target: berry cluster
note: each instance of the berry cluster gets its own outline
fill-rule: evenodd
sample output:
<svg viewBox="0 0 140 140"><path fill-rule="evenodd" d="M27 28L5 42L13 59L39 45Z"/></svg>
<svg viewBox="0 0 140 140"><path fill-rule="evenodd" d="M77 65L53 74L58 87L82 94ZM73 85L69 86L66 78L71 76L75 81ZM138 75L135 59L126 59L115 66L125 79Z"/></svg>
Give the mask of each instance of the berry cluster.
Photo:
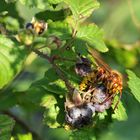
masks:
<svg viewBox="0 0 140 140"><path fill-rule="evenodd" d="M92 70L91 65L87 58L85 58L81 57L81 61L78 61L76 64L75 69L76 73L80 75L82 77L84 77L84 79L80 85L79 88L80 89L79 91L77 90L73 92L72 98L68 100L67 98L65 106L66 108L66 122L71 126L75 128L79 128L90 123L92 119L96 112L104 112L105 110L110 108L117 91L121 88L122 90L122 86L119 86L115 88L113 86L113 91L112 89L112 85L116 84L119 85L119 83L121 84L119 75L116 74L116 72L114 76L114 72L111 71L110 73L105 71L104 69L102 70L103 69ZM112 72L113 73L113 77L112 74ZM109 81L108 79L109 76ZM114 81L115 79L115 83Z"/></svg>
<svg viewBox="0 0 140 140"><path fill-rule="evenodd" d="M99 86L94 88L94 90L92 92L93 98L92 96L93 101L92 102L88 102L88 101L81 98L79 100L76 96L77 96L81 95L78 93L73 93L78 95L73 95L75 96L73 100L73 106L70 106L69 108L69 104L67 105L66 110L66 122L70 125L75 128L79 128L85 125L89 125L92 120L93 115L94 116L96 112L104 112L105 110L110 108L112 101L112 99L107 100L109 101L104 102L104 101L107 97L108 96L105 91L105 87L102 85Z"/></svg>

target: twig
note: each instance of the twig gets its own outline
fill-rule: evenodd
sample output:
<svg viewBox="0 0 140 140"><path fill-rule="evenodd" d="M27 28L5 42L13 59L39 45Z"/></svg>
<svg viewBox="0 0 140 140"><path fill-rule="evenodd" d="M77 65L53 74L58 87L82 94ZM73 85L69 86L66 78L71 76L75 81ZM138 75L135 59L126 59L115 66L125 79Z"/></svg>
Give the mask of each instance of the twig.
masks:
<svg viewBox="0 0 140 140"><path fill-rule="evenodd" d="M54 55L53 58L54 62L56 60L65 61L76 62L76 60L67 58L62 57Z"/></svg>
<svg viewBox="0 0 140 140"><path fill-rule="evenodd" d="M71 84L66 78L61 69L54 63L53 59L46 54L45 54L42 52L36 49L31 50L34 52L39 56L45 59L47 59L52 66L55 70L59 76L65 83L66 86L69 91L69 94L72 94L74 89L74 88Z"/></svg>
<svg viewBox="0 0 140 140"><path fill-rule="evenodd" d="M17 116L10 111L2 111L2 113L7 115L14 119L16 122L17 123L28 132L32 133L33 137L37 139L38 140L44 140L33 130L22 120Z"/></svg>
<svg viewBox="0 0 140 140"><path fill-rule="evenodd" d="M0 33L4 35L8 34L7 33L7 32L3 25L1 23L0 25Z"/></svg>
<svg viewBox="0 0 140 140"><path fill-rule="evenodd" d="M40 47L39 46L38 50L48 47L45 45L44 45Z"/></svg>
<svg viewBox="0 0 140 140"><path fill-rule="evenodd" d="M72 34L72 38L74 38L76 36L78 24L78 21L76 21L75 27Z"/></svg>
<svg viewBox="0 0 140 140"><path fill-rule="evenodd" d="M48 60L50 64L51 63L54 61L46 54L45 54L42 52L36 49L32 49L33 53L34 52L39 56L43 58Z"/></svg>

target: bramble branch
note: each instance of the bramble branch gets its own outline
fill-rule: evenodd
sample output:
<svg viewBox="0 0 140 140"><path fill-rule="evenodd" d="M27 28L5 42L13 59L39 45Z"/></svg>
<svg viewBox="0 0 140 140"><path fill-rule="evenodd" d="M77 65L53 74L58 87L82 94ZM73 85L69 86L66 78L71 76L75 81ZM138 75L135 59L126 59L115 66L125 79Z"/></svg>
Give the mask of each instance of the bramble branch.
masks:
<svg viewBox="0 0 140 140"><path fill-rule="evenodd" d="M64 82L69 92L69 94L73 93L74 88L71 84L66 78L64 74L61 69L56 65L58 64L55 64L53 58L48 56L49 55L45 54L42 52L36 49L31 50L39 56L49 61L49 62L55 70L56 72L59 76Z"/></svg>

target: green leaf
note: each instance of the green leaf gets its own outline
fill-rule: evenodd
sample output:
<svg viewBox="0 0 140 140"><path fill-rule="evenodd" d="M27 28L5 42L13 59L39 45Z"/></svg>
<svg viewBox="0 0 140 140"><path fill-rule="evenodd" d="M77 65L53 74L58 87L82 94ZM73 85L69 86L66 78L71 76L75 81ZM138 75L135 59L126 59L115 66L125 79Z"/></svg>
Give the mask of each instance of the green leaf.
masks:
<svg viewBox="0 0 140 140"><path fill-rule="evenodd" d="M49 25L47 33L51 36L56 36L60 38L62 40L70 39L71 38L71 34L72 32L70 27L68 23L64 21L62 22L63 21L59 22L50 22Z"/></svg>
<svg viewBox="0 0 140 140"><path fill-rule="evenodd" d="M43 79L36 82L32 84L32 87L40 87L47 91L48 91L55 94L65 95L65 94L67 91L65 87L65 85L63 81L59 79L52 82L47 78L43 78Z"/></svg>
<svg viewBox="0 0 140 140"><path fill-rule="evenodd" d="M31 1L27 0L20 0L21 3L27 6L31 7L35 7L43 10L44 9L49 9L52 3L53 4L58 4L62 2L64 0L46 0L48 1L42 0L29 0Z"/></svg>
<svg viewBox="0 0 140 140"><path fill-rule="evenodd" d="M0 140L10 140L11 134L11 132L15 123L15 121L6 115L0 115Z"/></svg>
<svg viewBox="0 0 140 140"><path fill-rule="evenodd" d="M133 111L129 116L128 120L126 121L122 121L120 122L116 121L116 122L111 124L109 127L109 129L105 132L107 133L101 134L100 135L100 139L98 140L111 140L109 139L118 140L137 140L140 136L140 132L139 134L140 130L140 121L139 117L140 113L139 110L133 110Z"/></svg>
<svg viewBox="0 0 140 140"><path fill-rule="evenodd" d="M46 2L43 1L45 0L35 0L37 1L32 0L28 1L30 0L20 0L21 3L27 6L32 7L36 7L40 9L45 9L46 6L47 8L48 3Z"/></svg>
<svg viewBox="0 0 140 140"><path fill-rule="evenodd" d="M140 102L140 93L139 95L140 89L140 78L139 78L134 74L136 73L131 72L133 71L127 70L128 78L129 78L128 85L131 90L132 93L136 99Z"/></svg>
<svg viewBox="0 0 140 140"><path fill-rule="evenodd" d="M56 105L58 105L57 98L59 98L58 102L59 100L60 102L60 98L55 93L51 92L46 89L44 90L45 89L39 86L35 86L34 88L33 84L30 89L26 92L28 92L28 99L37 105L39 105L46 108L45 112L44 113L44 124L48 125L51 128L56 128L61 125L56 121L58 120L56 120L60 110L58 106Z"/></svg>
<svg viewBox="0 0 140 140"><path fill-rule="evenodd" d="M18 140L33 140L32 135L33 134L30 133L26 134L20 134L16 135L18 136Z"/></svg>
<svg viewBox="0 0 140 140"><path fill-rule="evenodd" d="M79 50L83 48L82 47L86 49L87 46L85 45L87 44L91 47L95 48L96 49L101 52L105 52L109 50L108 49L105 44L103 40L103 34L102 30L101 30L94 24L90 24L88 25L81 25L79 29L78 27L78 31L76 35L77 39L76 37L75 45ZM82 41L82 43L78 43L81 41Z"/></svg>
<svg viewBox="0 0 140 140"><path fill-rule="evenodd" d="M112 114L112 116L113 118L118 120L121 121L127 120L128 117L127 116L126 111L121 101L120 101L117 108L115 110L115 114ZM117 95L114 100L114 104L118 101L119 97ZM113 105L113 107L114 107L114 106Z"/></svg>
<svg viewBox="0 0 140 140"><path fill-rule="evenodd" d="M11 92L6 93L8 92L4 92L7 94L1 94L0 97L0 101L1 107L0 105L0 110L5 110L10 108L11 107L12 107L17 104L17 98L15 94Z"/></svg>
<svg viewBox="0 0 140 140"><path fill-rule="evenodd" d="M84 139L89 140L96 140L95 134L93 129L89 128L91 129L87 128L83 128L81 129L76 131L72 133L70 138L73 140L86 140Z"/></svg>
<svg viewBox="0 0 140 140"><path fill-rule="evenodd" d="M13 31L18 31L19 29L19 25L20 27L18 20L15 18L8 16L6 16L3 20L4 25L5 24L7 30L10 31L15 32Z"/></svg>
<svg viewBox="0 0 140 140"><path fill-rule="evenodd" d="M59 79L59 77L56 72L53 68L48 69L45 73L45 76L43 77L46 77L52 82Z"/></svg>
<svg viewBox="0 0 140 140"><path fill-rule="evenodd" d="M23 47L24 46L18 46L18 44L17 44L11 40L7 38L4 36L0 35L0 89L10 82L10 81L14 79L15 77L20 71L22 69L23 63L26 57L27 53Z"/></svg>
<svg viewBox="0 0 140 140"><path fill-rule="evenodd" d="M61 2L63 2L63 0L49 0L47 1L51 4L57 4Z"/></svg>
<svg viewBox="0 0 140 140"><path fill-rule="evenodd" d="M51 68L47 70L45 74L44 78L41 78L43 79L37 81L33 83L31 87L33 88L36 87L41 88L45 91L56 94L61 95L66 95L64 94L68 91L67 90L65 86L65 83L61 80L59 78L55 70Z"/></svg>
<svg viewBox="0 0 140 140"><path fill-rule="evenodd" d="M54 49L56 50L51 50L52 57L54 55L59 56L59 57L64 59L64 61L58 59L58 62L56 59L57 64L61 65L65 65L67 68L71 68L69 67L74 66L77 59L76 53L72 50L73 49L63 51L60 49ZM73 69L74 71L74 68Z"/></svg>
<svg viewBox="0 0 140 140"><path fill-rule="evenodd" d="M48 129L47 134L47 139L52 140L73 140L69 138L69 137L71 133L71 132L66 130L63 128L57 128L55 129Z"/></svg>
<svg viewBox="0 0 140 140"><path fill-rule="evenodd" d="M56 99L53 94L48 94L50 93L46 94L45 97L44 95L40 104L40 105L47 108L51 108L53 105L57 103Z"/></svg>
<svg viewBox="0 0 140 140"><path fill-rule="evenodd" d="M44 123L50 127L51 128L56 128L60 126L61 125L57 122L56 118L57 120L57 116L59 112L59 110L60 110L58 106L52 105L54 106L52 106L44 112Z"/></svg>
<svg viewBox="0 0 140 140"><path fill-rule="evenodd" d="M34 107L39 107L39 109L41 105L41 107L45 107L48 111L54 104L57 104L57 99L55 98L59 98L57 97L59 96L49 91L45 90L44 89L44 88L37 86L36 87L32 86L24 93L23 97L21 97L17 98L19 106L20 105L25 105L31 107L31 105ZM19 94L18 92L17 94Z"/></svg>
<svg viewBox="0 0 140 140"><path fill-rule="evenodd" d="M64 20L68 13L69 13L68 10L69 9L60 9L62 10L54 11L47 10L37 13L35 16L36 18L42 20L46 21L49 20L56 21L60 21Z"/></svg>
<svg viewBox="0 0 140 140"><path fill-rule="evenodd" d="M99 8L99 2L98 4L97 0L64 0L64 1L70 8L73 14L73 16L75 20L75 21L80 22L78 21L82 21L89 17L95 9Z"/></svg>
<svg viewBox="0 0 140 140"><path fill-rule="evenodd" d="M41 88L36 86L36 87L31 86L26 92L27 93L23 95L23 97L18 96L20 97L16 99L21 100L21 102L19 100L20 103L24 102L26 102L26 105L28 101L31 103L33 103L37 105L40 105L44 96L48 93L50 93ZM17 94L19 94L18 92Z"/></svg>
<svg viewBox="0 0 140 140"><path fill-rule="evenodd" d="M81 79L76 73L74 70L74 67L70 67L66 66L62 65L64 66L61 66L61 69L66 76L68 80L69 79L70 80L72 84L75 84L73 85L78 87L79 84L81 80Z"/></svg>

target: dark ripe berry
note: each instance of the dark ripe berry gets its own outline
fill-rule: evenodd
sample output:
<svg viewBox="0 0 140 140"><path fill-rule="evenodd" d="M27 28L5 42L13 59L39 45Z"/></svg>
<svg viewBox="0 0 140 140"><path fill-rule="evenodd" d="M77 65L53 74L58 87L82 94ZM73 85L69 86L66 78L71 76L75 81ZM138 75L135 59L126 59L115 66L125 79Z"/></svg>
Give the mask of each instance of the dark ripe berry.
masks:
<svg viewBox="0 0 140 140"><path fill-rule="evenodd" d="M75 69L76 74L80 75L81 76L85 76L89 73L91 72L91 68L88 66L84 64L76 64Z"/></svg>
<svg viewBox="0 0 140 140"><path fill-rule="evenodd" d="M93 106L89 105L83 105L79 107L74 107L69 110L68 111L66 115L66 119L67 123L74 127L75 128L79 128L85 126L83 125L88 125L91 121L93 113L95 112L95 108Z"/></svg>
<svg viewBox="0 0 140 140"><path fill-rule="evenodd" d="M92 71L91 68L91 63L88 59L81 56L79 60L76 62L75 69L76 73L81 76L85 76Z"/></svg>
<svg viewBox="0 0 140 140"><path fill-rule="evenodd" d="M104 112L105 110L105 106L98 103L95 103L94 106L96 111L99 112Z"/></svg>
<svg viewBox="0 0 140 140"><path fill-rule="evenodd" d="M89 61L90 60L81 56L80 59L80 63L83 63L89 66L91 66L91 62Z"/></svg>
<svg viewBox="0 0 140 140"><path fill-rule="evenodd" d="M110 108L111 106L112 100L111 99L102 104L96 103L94 105L96 111L99 112L104 112L105 110Z"/></svg>
<svg viewBox="0 0 140 140"><path fill-rule="evenodd" d="M105 102L104 103L105 99L107 99L109 95L108 94L107 92L106 94L106 87L103 85L98 85L94 91L93 93L94 97L94 106L96 111L99 112L104 112L105 110L110 108L112 101L111 99L110 99Z"/></svg>
<svg viewBox="0 0 140 140"><path fill-rule="evenodd" d="M104 103L105 99L107 99L109 95L106 93L106 89L105 86L101 85L100 85L95 89L93 94L94 94L95 101L94 106L96 111L99 112L104 112L105 110L110 108L112 101L112 99L110 99L105 102Z"/></svg>
<svg viewBox="0 0 140 140"><path fill-rule="evenodd" d="M26 25L26 29L33 29L34 27L32 23L27 23Z"/></svg>
<svg viewBox="0 0 140 140"><path fill-rule="evenodd" d="M96 103L101 103L106 99L108 95L106 93L106 89L104 85L100 85L96 87L93 93L94 97Z"/></svg>
<svg viewBox="0 0 140 140"><path fill-rule="evenodd" d="M87 107L91 109L93 114L95 113L95 108L93 103L87 103Z"/></svg>

